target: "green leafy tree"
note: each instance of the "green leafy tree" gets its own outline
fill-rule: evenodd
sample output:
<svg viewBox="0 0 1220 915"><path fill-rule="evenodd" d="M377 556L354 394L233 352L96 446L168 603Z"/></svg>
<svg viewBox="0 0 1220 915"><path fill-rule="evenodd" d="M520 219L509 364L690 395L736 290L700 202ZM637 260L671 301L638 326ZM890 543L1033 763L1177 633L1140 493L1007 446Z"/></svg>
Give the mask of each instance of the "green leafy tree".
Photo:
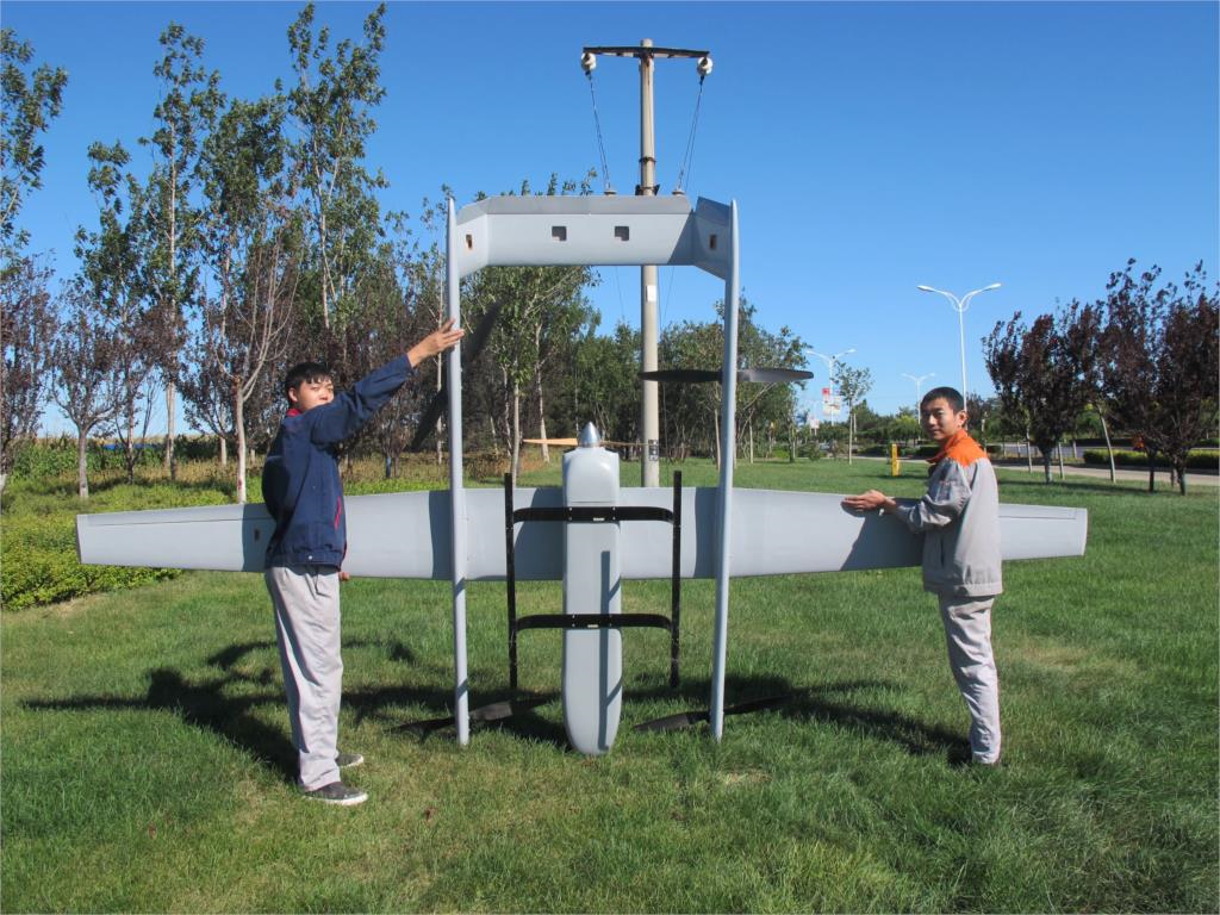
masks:
<svg viewBox="0 0 1220 915"><path fill-rule="evenodd" d="M299 136L290 146L297 177L308 203L311 256L310 267L316 274L316 318L325 332L337 331L332 363L343 361L346 326L358 309L358 298L353 294L364 270L373 268L381 223L380 207L373 192L388 185L381 173L370 173L363 165L368 140L378 127L371 113L384 97L385 89L380 84L380 56L385 44L384 4L379 5L363 22L364 43L341 40L331 53L329 28L314 29L315 4L305 6L288 32L296 83L287 94L289 114Z"/></svg>
<svg viewBox="0 0 1220 915"><path fill-rule="evenodd" d="M15 444L33 435L41 416L52 370L49 347L55 332L54 310L50 304L50 270L21 255L29 234L17 228L17 219L29 193L40 188L46 152L38 139L60 113L67 73L44 63L31 69L35 49L19 39L13 29L0 29L0 303L0 345L4 349L0 381L0 492L4 488Z"/></svg>
<svg viewBox="0 0 1220 915"><path fill-rule="evenodd" d="M150 302L148 311L161 332L155 342L155 358L164 380L167 427L164 450L165 467L173 473L177 380L185 330L185 306L195 295L203 236L200 228L204 217L192 195L199 178L199 156L203 140L212 129L224 100L219 88L219 73L208 74L201 64L204 40L188 34L181 25L172 23L158 38L165 54L152 71L160 82L160 99L154 109L155 129L150 137L141 138L139 142L153 153L153 165L147 182L148 220L141 261Z"/></svg>
<svg viewBox="0 0 1220 915"><path fill-rule="evenodd" d="M201 250L216 292L213 296L199 299L193 309L188 357L180 374L187 415L197 427L210 429L221 443L221 462L225 463L225 440L230 433L236 438L238 502L246 501L246 460L250 423L246 416L259 417L280 403L267 376L282 372L287 361L304 249L303 219L291 203L291 188L286 171L283 100L277 96L252 103L234 99L201 146L200 173L204 195Z"/></svg>
<svg viewBox="0 0 1220 915"><path fill-rule="evenodd" d="M866 368L854 368L841 361L836 363L833 381L843 399L847 402L849 411L848 432L848 462L852 462L855 443L856 421L856 408L863 400L871 389L872 381L871 371Z"/></svg>
<svg viewBox="0 0 1220 915"><path fill-rule="evenodd" d="M16 220L29 192L41 188L41 173L45 163L45 151L38 138L61 112L63 90L68 81L67 72L44 63L31 70L34 53L32 45L19 39L13 29L0 29L0 143L0 253L7 266L27 241L27 233L16 228Z"/></svg>
<svg viewBox="0 0 1220 915"><path fill-rule="evenodd" d="M711 454L720 465L720 386L715 383L665 383L661 386L662 426L665 442L671 457L680 459L692 454ZM719 321L703 322L684 321L662 329L658 346L658 364L662 369L719 369L723 361L724 343L723 326ZM639 389L637 381L635 394L638 412Z"/></svg>
<svg viewBox="0 0 1220 915"><path fill-rule="evenodd" d="M139 457L137 443L146 436L151 414L150 390L163 330L159 324L160 314L146 307L150 299L145 285L142 258L148 225L148 196L142 183L127 169L131 156L120 142L109 146L96 141L89 148L90 169L87 182L99 200L99 228L94 231L78 230L76 252L81 265L81 276L89 291L78 299L81 303L92 302L98 311L96 319L107 323L118 339L109 345L119 351L112 363L113 382L120 399L108 422L108 431L118 438L129 482L134 480L134 467Z"/></svg>
<svg viewBox="0 0 1220 915"><path fill-rule="evenodd" d="M737 406L739 434L751 462L754 458L756 437L763 437L768 456L774 449L776 435L781 432L791 439L791 428L797 405L797 387L788 383L765 383L739 381ZM785 325L777 332L770 332L757 321L757 309L742 292L739 300L740 317L738 332L739 368L777 368L796 369L804 364L805 342ZM722 315L724 305L721 301L716 307Z"/></svg>
<svg viewBox="0 0 1220 915"><path fill-rule="evenodd" d="M569 425L578 431L587 422L592 422L607 440L634 442L639 438L639 365L640 333L622 321L616 326L613 335L607 336L597 334L597 318L593 317L584 325L583 332L572 351L571 403L568 409Z"/></svg>

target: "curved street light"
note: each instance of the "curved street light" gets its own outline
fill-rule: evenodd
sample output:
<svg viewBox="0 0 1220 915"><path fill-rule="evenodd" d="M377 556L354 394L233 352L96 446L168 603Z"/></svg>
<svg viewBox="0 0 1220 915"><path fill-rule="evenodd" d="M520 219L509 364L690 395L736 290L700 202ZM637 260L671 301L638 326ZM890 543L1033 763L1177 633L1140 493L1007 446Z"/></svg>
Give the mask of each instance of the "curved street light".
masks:
<svg viewBox="0 0 1220 915"><path fill-rule="evenodd" d="M916 376L906 373L901 373L904 377L914 382L916 389L916 413L917 419L919 414L921 395L921 387L924 380L935 376L935 371L921 376Z"/></svg>
<svg viewBox="0 0 1220 915"><path fill-rule="evenodd" d="M918 285L917 288L921 291L937 293L947 298L958 315L959 323L959 336L961 356L962 389L961 393L964 401L968 396L965 343L964 336L964 313L969 306L970 301L976 294L1001 288L1001 283L997 282L972 291L960 298L949 292L926 285Z"/></svg>
<svg viewBox="0 0 1220 915"><path fill-rule="evenodd" d="M809 353L821 359L827 364L828 370L828 382L833 385L833 378L837 361L842 357L855 352L855 348L852 347L834 354L830 355L817 352L811 347L807 346L803 348Z"/></svg>

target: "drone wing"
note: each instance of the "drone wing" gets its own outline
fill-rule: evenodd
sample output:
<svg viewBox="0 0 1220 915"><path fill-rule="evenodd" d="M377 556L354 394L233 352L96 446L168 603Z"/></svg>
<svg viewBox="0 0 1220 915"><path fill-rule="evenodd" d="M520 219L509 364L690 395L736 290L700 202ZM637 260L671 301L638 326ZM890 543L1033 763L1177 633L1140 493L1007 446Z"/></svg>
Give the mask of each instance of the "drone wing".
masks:
<svg viewBox="0 0 1220 915"><path fill-rule="evenodd" d="M895 518L850 513L840 506L841 495L737 488L734 493L730 564L734 577L840 571L919 565L921 543ZM77 521L78 550L82 563L232 571L261 571L273 523L262 504L79 515ZM347 503L349 544L345 570L356 576L449 580L452 576L450 500L448 490L348 497ZM1000 510L1002 556L1006 560L1083 555L1087 535L1087 513L1084 509L1002 504ZM468 575L471 580L502 580L505 576L505 504L500 489L466 490ZM709 487L682 490L681 577L715 578L715 531L719 490ZM625 579L666 578L672 574L672 527L667 523L627 520L623 524L621 568ZM561 579L563 574L563 524L525 522L514 525L516 575L519 580ZM666 488L626 488L621 491L620 505L673 508L673 492ZM515 489L515 507L558 508L563 502L558 488Z"/></svg>

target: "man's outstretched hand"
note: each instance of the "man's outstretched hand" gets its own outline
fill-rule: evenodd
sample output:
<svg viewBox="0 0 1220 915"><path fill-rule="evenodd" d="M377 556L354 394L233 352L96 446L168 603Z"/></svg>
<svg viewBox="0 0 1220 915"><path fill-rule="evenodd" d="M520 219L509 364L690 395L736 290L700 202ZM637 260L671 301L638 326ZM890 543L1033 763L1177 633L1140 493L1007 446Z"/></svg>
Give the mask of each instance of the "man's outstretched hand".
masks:
<svg viewBox="0 0 1220 915"><path fill-rule="evenodd" d="M408 359L412 367L416 367L423 361L450 350L462 339L465 333L463 329L454 327L455 319L449 318L438 329L424 338L412 347L407 353Z"/></svg>

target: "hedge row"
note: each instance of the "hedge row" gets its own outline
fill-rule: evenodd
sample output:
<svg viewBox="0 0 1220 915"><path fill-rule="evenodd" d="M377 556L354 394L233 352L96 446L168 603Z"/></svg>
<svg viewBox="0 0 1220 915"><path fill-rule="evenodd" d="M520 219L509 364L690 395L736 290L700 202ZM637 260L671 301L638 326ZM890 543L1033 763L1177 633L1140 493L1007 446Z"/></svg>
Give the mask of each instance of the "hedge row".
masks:
<svg viewBox="0 0 1220 915"><path fill-rule="evenodd" d="M5 517L2 534L3 574L0 578L0 599L5 610L17 610L32 606L46 605L91 593L118 589L174 577L180 573L176 570L80 565L76 556L74 519L70 516L57 515L23 515Z"/></svg>
<svg viewBox="0 0 1220 915"><path fill-rule="evenodd" d="M1215 471L1220 470L1220 451L1212 450L1196 450L1188 453L1186 465L1188 470ZM1116 466L1148 468L1148 457L1147 453L1128 450L1117 450L1113 453ZM1106 450L1086 450L1083 455L1085 464L1109 466L1109 459ZM1167 461L1161 456L1157 462L1157 466L1168 466Z"/></svg>
<svg viewBox="0 0 1220 915"><path fill-rule="evenodd" d="M16 446L11 471L14 479L43 479L60 475L76 473L78 459L76 438L63 435L34 442L24 442ZM90 474L123 467L123 457L116 445L91 438L87 444L86 459L88 470ZM183 436L175 437L175 454L179 462L194 460L214 460L219 451L215 437ZM163 460L163 447L161 442L140 445L137 465L142 466L159 466Z"/></svg>
<svg viewBox="0 0 1220 915"><path fill-rule="evenodd" d="M98 480L96 495L86 504L77 500L73 484L49 482L37 484L28 481L10 482L5 489L3 523L0 527L0 554L4 562L0 578L0 605L6 612L55 603L91 593L117 590L177 576L180 570L106 566L82 566L76 558L75 513L167 508L230 503L232 494L212 483L177 484L142 481L134 485Z"/></svg>

